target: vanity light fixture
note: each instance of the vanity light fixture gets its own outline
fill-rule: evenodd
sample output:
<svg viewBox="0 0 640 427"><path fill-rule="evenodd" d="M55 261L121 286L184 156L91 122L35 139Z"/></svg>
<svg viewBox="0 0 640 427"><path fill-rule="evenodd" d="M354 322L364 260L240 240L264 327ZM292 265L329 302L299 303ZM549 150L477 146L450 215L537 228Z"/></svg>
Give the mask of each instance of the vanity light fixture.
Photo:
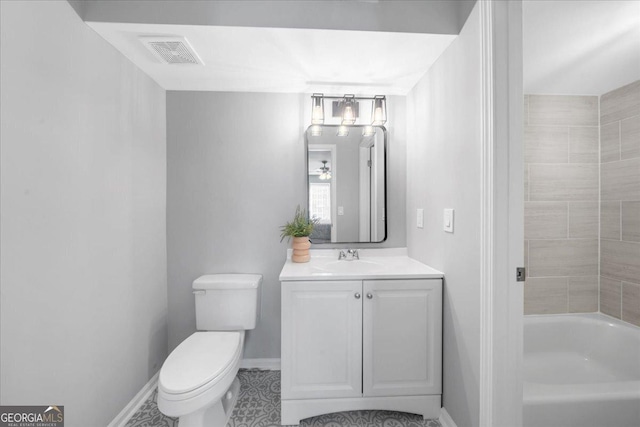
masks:
<svg viewBox="0 0 640 427"><path fill-rule="evenodd" d="M349 134L349 129L347 126L343 125L342 125L338 127L338 129L337 136L344 137L348 136Z"/></svg>
<svg viewBox="0 0 640 427"><path fill-rule="evenodd" d="M354 105L355 99L355 95L345 95L343 103L342 120L341 125L353 125L356 120L356 116L354 110L355 106Z"/></svg>
<svg viewBox="0 0 640 427"><path fill-rule="evenodd" d="M374 126L381 126L385 124L387 120L386 113L386 97L381 95L376 95L373 100L372 111L372 120L371 124Z"/></svg>
<svg viewBox="0 0 640 427"><path fill-rule="evenodd" d="M322 161L323 165L320 169L321 173L319 177L320 180L327 180L331 179L332 175L331 176L330 168L326 165L328 161L324 160Z"/></svg>
<svg viewBox="0 0 640 427"><path fill-rule="evenodd" d="M324 123L324 98L322 93L314 93L312 96L312 116L311 123L314 125L320 125Z"/></svg>
<svg viewBox="0 0 640 427"><path fill-rule="evenodd" d="M352 94L346 94L342 96L326 96L321 93L315 93L311 96L312 100L311 122L312 127L317 126L318 128L325 123L324 116L324 99L336 100L331 103L332 113L328 116L334 120L339 119L342 127L354 125L359 121L359 103L366 100L372 101L371 118L370 126L382 126L387 122L386 99L386 95L377 95L373 97L357 97ZM339 129L338 136L344 136L348 135L348 129ZM317 136L321 135L321 129L312 129L312 136ZM366 128L364 132L372 132L371 129ZM364 134L362 136L371 136Z"/></svg>

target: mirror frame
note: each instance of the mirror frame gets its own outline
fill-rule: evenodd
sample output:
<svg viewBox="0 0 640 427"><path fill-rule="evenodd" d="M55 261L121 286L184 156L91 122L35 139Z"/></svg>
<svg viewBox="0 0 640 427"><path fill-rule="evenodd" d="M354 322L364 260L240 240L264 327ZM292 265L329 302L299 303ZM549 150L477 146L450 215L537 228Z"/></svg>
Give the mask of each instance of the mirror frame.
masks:
<svg viewBox="0 0 640 427"><path fill-rule="evenodd" d="M389 180L388 165L388 154L387 129L381 125L377 125L372 128L382 129L383 134L384 162L384 189L383 193L384 197L384 202L383 207L385 215L384 228L384 239L374 242L370 241L366 242L337 242L315 243L311 240L311 243L315 245L330 245L353 244L380 244L385 242L388 238L389 229L388 224L389 220L388 199L388 193L387 189ZM306 128L304 132L304 141L306 188L305 187L307 213L310 213L309 198L309 140L308 133L312 126L320 126L324 128L329 128L337 130L342 125L332 124L323 124L321 125L311 125ZM345 125L351 129L361 129L370 125Z"/></svg>

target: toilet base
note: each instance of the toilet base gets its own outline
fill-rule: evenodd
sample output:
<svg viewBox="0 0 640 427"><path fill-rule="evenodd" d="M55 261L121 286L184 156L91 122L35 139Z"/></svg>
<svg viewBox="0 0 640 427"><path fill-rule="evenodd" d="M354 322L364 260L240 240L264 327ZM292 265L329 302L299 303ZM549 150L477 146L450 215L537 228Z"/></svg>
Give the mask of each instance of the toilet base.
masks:
<svg viewBox="0 0 640 427"><path fill-rule="evenodd" d="M231 415L237 401L240 389L240 382L236 376L227 392L223 395L221 399L212 405L195 412L179 417L179 427L226 427Z"/></svg>

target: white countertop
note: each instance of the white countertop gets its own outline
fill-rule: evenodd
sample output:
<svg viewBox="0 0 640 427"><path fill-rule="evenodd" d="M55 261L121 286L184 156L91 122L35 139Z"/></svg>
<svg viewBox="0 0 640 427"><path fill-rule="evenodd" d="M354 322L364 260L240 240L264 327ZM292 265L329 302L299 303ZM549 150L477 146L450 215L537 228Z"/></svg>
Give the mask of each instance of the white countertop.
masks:
<svg viewBox="0 0 640 427"><path fill-rule="evenodd" d="M351 261L342 260L338 261L338 255L341 249L325 249L311 250L311 260L307 263L295 263L290 260L290 249L285 263L279 277L280 281L315 280L342 280L365 279L409 279L432 278L443 278L443 273L409 257L406 248L395 248L391 249L358 249L360 259Z"/></svg>

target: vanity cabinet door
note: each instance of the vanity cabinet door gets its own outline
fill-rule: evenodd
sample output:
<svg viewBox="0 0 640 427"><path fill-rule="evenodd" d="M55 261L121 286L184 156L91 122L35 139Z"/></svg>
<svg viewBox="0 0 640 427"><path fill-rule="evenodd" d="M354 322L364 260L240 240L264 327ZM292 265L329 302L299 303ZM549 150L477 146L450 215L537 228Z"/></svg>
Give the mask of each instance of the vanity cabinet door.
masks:
<svg viewBox="0 0 640 427"><path fill-rule="evenodd" d="M363 282L363 396L399 396L437 394L441 394L442 328L442 287L440 279L417 279L413 280L372 280Z"/></svg>
<svg viewBox="0 0 640 427"><path fill-rule="evenodd" d="M362 281L335 281L323 282L282 282L282 337L281 374L283 399L354 397L361 396L362 390Z"/></svg>

